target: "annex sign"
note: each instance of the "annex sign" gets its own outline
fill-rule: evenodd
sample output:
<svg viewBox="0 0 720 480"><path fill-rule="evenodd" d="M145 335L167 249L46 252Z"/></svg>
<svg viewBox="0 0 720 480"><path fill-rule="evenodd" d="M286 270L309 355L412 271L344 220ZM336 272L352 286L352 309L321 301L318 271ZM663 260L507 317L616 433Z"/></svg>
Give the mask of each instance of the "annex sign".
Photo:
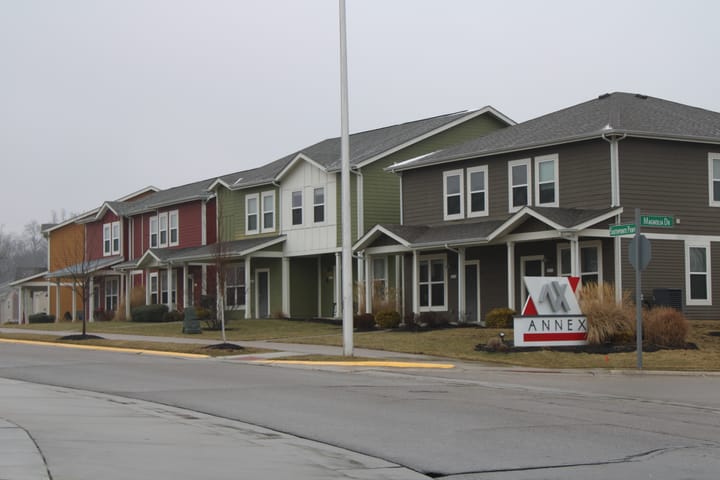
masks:
<svg viewBox="0 0 720 480"><path fill-rule="evenodd" d="M528 298L523 308L521 316L514 317L514 345L518 347L539 346L564 346L587 345L587 318L583 316L576 298L575 294L579 281L579 277L525 277L524 282L528 292Z"/></svg>

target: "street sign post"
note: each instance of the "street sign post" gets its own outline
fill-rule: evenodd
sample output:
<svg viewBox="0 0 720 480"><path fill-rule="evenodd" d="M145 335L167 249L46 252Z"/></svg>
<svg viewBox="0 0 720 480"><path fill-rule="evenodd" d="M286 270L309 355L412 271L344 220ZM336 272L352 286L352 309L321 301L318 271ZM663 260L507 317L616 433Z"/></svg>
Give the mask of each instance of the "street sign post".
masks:
<svg viewBox="0 0 720 480"><path fill-rule="evenodd" d="M610 236L613 237L625 235L636 234L636 224L618 224L616 225L610 225L609 230Z"/></svg>

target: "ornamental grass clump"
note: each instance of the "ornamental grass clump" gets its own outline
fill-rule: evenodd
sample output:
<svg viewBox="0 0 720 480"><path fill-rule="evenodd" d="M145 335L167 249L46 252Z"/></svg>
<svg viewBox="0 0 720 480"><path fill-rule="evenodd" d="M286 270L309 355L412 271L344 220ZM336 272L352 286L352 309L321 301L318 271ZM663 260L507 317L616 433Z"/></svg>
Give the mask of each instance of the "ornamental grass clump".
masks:
<svg viewBox="0 0 720 480"><path fill-rule="evenodd" d="M513 328L514 325L513 316L516 315L516 311L509 308L495 308L487 313L485 319L485 327L490 328Z"/></svg>
<svg viewBox="0 0 720 480"><path fill-rule="evenodd" d="M588 343L596 345L609 343L616 344L630 343L635 336L634 306L627 291L623 292L620 302L615 301L615 290L613 285L608 283L589 283L582 286L578 294L578 301L582 312L587 318L588 327L587 338Z"/></svg>
<svg viewBox="0 0 720 480"><path fill-rule="evenodd" d="M688 319L679 311L671 307L656 307L644 312L643 319L643 338L645 342L664 347L686 347L686 340L690 327Z"/></svg>

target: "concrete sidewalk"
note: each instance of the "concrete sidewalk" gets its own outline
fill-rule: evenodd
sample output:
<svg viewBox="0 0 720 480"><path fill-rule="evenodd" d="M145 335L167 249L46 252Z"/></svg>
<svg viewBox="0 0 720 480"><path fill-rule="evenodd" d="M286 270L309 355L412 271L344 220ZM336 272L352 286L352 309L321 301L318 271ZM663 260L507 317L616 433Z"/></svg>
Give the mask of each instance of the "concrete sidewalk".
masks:
<svg viewBox="0 0 720 480"><path fill-rule="evenodd" d="M0 480L97 480L125 480L129 478L151 478L155 480L176 480L206 478L218 480L244 478L269 479L278 478L309 479L420 480L428 477L386 461L239 422L163 405L97 393L0 379Z"/></svg>

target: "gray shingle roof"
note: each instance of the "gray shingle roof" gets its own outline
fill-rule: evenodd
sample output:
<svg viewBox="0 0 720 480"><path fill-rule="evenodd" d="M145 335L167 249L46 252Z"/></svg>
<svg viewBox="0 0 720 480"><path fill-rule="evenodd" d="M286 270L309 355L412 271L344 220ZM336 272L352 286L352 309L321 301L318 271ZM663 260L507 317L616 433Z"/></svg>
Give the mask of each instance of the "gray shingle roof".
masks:
<svg viewBox="0 0 720 480"><path fill-rule="evenodd" d="M626 134L630 136L662 138L720 143L720 113L652 97L621 92L616 92L527 121L491 133L481 137L399 166L396 170L405 170L428 165L464 159L600 137L604 134Z"/></svg>

